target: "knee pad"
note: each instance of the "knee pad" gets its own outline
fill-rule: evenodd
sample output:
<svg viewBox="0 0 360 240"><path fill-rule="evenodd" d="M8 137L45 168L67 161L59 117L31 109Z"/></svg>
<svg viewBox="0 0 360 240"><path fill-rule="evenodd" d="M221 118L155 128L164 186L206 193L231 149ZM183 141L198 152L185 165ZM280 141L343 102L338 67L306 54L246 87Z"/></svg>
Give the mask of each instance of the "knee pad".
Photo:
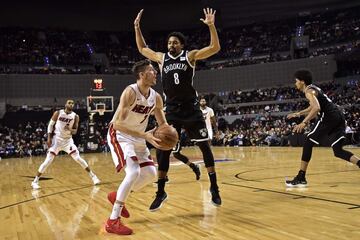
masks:
<svg viewBox="0 0 360 240"><path fill-rule="evenodd" d="M305 139L305 141L303 147L302 159L301 159L302 161L309 162L311 158L312 154L312 149L315 143L311 141L307 136Z"/></svg>
<svg viewBox="0 0 360 240"><path fill-rule="evenodd" d="M350 161L350 159L353 155L352 153L343 149L343 147L342 142L344 141L341 141L332 146L334 154L336 157L342 159L346 161Z"/></svg>
<svg viewBox="0 0 360 240"><path fill-rule="evenodd" d="M43 173L45 172L47 168L53 161L55 157L56 156L51 153L49 151L48 153L45 160L40 166L38 170L38 172Z"/></svg>
<svg viewBox="0 0 360 240"><path fill-rule="evenodd" d="M177 152L173 152L173 156L178 159L181 158L181 154Z"/></svg>
<svg viewBox="0 0 360 240"><path fill-rule="evenodd" d="M71 155L71 156L77 163L81 165L81 167L85 169L86 167L87 169L88 165L86 161L80 157L79 152L77 151L72 154Z"/></svg>
<svg viewBox="0 0 360 240"><path fill-rule="evenodd" d="M169 160L171 152L171 150L167 151L157 150L157 154L158 169L159 171L168 172L169 168Z"/></svg>
<svg viewBox="0 0 360 240"><path fill-rule="evenodd" d="M204 163L205 163L205 167L213 167L215 165L214 160L214 158L209 144L208 141L201 141L203 142L198 142L197 144L199 147L203 155Z"/></svg>

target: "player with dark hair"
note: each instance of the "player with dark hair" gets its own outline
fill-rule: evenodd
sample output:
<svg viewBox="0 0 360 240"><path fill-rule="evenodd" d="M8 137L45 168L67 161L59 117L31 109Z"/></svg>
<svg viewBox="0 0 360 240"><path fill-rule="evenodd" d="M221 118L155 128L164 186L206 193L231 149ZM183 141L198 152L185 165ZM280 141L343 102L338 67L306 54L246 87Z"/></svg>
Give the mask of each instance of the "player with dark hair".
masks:
<svg viewBox="0 0 360 240"><path fill-rule="evenodd" d="M87 171L92 180L94 185L100 184L100 181L96 175L91 170L87 162L80 155L76 145L74 143L72 136L76 134L78 130L80 120L78 115L73 111L74 105L74 100L70 99L66 101L65 108L54 112L52 116L48 125L47 133L48 135L47 140L47 144L49 148L46 157L44 161L40 166L34 180L32 181L31 185L33 189L39 189L41 188L39 184L40 177L52 163L55 157L60 151L64 151L74 159L83 169Z"/></svg>
<svg viewBox="0 0 360 240"><path fill-rule="evenodd" d="M125 203L131 192L140 190L156 178L156 169L149 150L146 145L146 141L158 148L161 140L153 136L154 129L146 131L150 114L154 114L159 126L167 124L163 110L163 102L161 96L152 88L156 83L157 72L154 68L149 60L143 60L134 64L133 72L137 79L136 83L132 84L125 88L121 95L118 107L110 123L107 137L113 160L115 167L118 172L123 168L125 169L125 177L119 186L116 192L112 192L108 194L108 200L113 204L113 208L105 228L107 232L122 235L127 235L132 234L133 230L121 223L121 217L129 217L129 213L125 207Z"/></svg>
<svg viewBox="0 0 360 240"><path fill-rule="evenodd" d="M312 153L312 149L315 144L319 144L322 139L325 138L329 139L335 156L339 158L353 163L360 167L360 159L352 153L343 149L343 146L345 138L345 119L342 112L328 97L320 88L312 84L313 79L311 71L305 70L297 70L294 75L296 88L305 93L305 96L309 102L310 107L298 112L289 114L287 117L288 119L305 115L304 121L294 127L294 132L300 133L309 123L313 119L318 116L315 126L306 136L303 149L300 169L297 176L292 180L286 181L286 186L291 187L307 187L307 182L305 176L306 172Z"/></svg>
<svg viewBox="0 0 360 240"><path fill-rule="evenodd" d="M185 129L192 140L196 142L202 152L204 160L208 173L210 181L210 191L212 195L212 203L218 206L222 204L217 183L214 159L208 140L209 138L205 123L199 104L197 93L193 86L193 79L197 60L205 59L217 53L220 49L220 45L215 24L215 10L208 8L203 10L206 18L200 20L209 27L210 35L210 44L202 49L197 49L189 51L185 50L185 37L176 31L168 35L167 42L167 53L153 51L146 44L140 29L140 22L143 10L139 12L134 22L137 46L140 53L144 56L158 63L160 68L162 84L165 96L166 116L168 123L174 126L180 135L181 128ZM157 153L158 159L158 190L155 199L150 207L150 211L158 210L167 196L165 189L166 176L169 168L169 159L171 151L160 151Z"/></svg>

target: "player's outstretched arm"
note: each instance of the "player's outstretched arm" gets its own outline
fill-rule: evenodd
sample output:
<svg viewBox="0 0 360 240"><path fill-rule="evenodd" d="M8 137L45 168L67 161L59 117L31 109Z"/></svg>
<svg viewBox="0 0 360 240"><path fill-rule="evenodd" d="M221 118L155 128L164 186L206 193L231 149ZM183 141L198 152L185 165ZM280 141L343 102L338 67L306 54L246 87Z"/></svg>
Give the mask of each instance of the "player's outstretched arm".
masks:
<svg viewBox="0 0 360 240"><path fill-rule="evenodd" d="M144 9L141 9L134 21L135 34L137 47L139 52L144 56L149 59L158 63L161 63L163 58L164 53L154 51L147 46L144 38L141 31L140 26L140 22Z"/></svg>
<svg viewBox="0 0 360 240"><path fill-rule="evenodd" d="M215 15L216 11L211 8L205 8L207 9L203 9L205 15L205 19L201 18L200 20L205 24L208 25L210 33L210 44L206 47L203 48L199 50L193 50L189 52L189 59L192 63L196 61L197 60L205 59L215 54L220 51L221 48L217 32L215 25Z"/></svg>

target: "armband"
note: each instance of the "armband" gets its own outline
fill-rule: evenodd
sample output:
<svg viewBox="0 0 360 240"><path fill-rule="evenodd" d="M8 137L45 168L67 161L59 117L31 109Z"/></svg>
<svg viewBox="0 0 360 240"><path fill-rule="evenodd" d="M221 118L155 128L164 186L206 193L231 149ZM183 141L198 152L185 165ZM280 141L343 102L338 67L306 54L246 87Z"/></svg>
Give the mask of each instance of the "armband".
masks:
<svg viewBox="0 0 360 240"><path fill-rule="evenodd" d="M49 134L53 132L53 126L55 125L56 121L54 121L51 119L48 125L47 133L49 133Z"/></svg>

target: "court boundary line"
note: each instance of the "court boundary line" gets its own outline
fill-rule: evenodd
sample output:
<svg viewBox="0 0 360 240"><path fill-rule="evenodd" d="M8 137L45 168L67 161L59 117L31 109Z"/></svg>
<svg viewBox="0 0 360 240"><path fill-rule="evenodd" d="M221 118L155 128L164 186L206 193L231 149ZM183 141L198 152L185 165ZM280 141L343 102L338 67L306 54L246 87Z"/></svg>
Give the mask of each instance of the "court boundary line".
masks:
<svg viewBox="0 0 360 240"><path fill-rule="evenodd" d="M301 199L305 198L322 201L327 202L340 204L350 206L348 209L351 210L356 209L360 209L360 204L357 204L346 202L334 200L318 197L313 196L309 196L293 193L285 192L274 190L256 187L230 183L222 182L222 184L239 187L246 188L250 189L257 190L257 192L268 192L280 194L290 196L297 197L294 199Z"/></svg>
<svg viewBox="0 0 360 240"><path fill-rule="evenodd" d="M64 193L80 190L84 189L98 186L111 184L114 183L118 183L118 181L115 181L111 182L104 182L98 185L91 185L74 188L69 189L58 192L56 192L49 194L43 195L39 197L35 198L35 197L10 204L2 206L0 206L0 210L15 206L25 203L48 197ZM30 190L33 191L40 191L38 190Z"/></svg>
<svg viewBox="0 0 360 240"><path fill-rule="evenodd" d="M278 168L263 168L261 169L257 169L245 171L235 174L235 178L246 181L261 182L262 180L277 179L285 178L284 176L280 176L268 177L256 179L249 179L241 177L239 176L242 174L246 173L259 171L273 169L280 169ZM324 172L314 173L307 173L307 177L308 176L320 175L325 174L342 173L347 172L360 171L357 169L353 169L355 170L351 170L333 171ZM289 167L283 167L286 168L291 168Z"/></svg>

